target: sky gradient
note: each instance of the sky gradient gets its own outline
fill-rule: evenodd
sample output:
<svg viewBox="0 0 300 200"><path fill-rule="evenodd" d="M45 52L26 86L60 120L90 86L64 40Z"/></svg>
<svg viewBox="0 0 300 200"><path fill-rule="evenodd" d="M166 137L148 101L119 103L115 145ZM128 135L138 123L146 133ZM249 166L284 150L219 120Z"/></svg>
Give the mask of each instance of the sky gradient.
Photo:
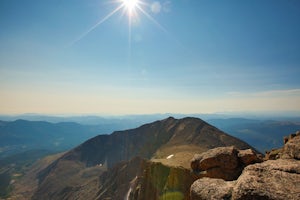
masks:
<svg viewBox="0 0 300 200"><path fill-rule="evenodd" d="M180 0L143 1L140 5L144 12L136 8L136 15L132 16L130 27L127 13L122 9L95 27L123 2L108 0L0 0L0 114L36 113L53 114L90 114L196 113L229 112L300 111L300 1L294 0Z"/></svg>

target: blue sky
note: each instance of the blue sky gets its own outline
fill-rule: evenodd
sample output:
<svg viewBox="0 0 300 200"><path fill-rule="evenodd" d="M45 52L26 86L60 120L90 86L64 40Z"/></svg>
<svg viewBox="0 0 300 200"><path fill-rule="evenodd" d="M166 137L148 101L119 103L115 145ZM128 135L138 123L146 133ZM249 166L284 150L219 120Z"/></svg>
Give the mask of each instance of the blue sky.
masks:
<svg viewBox="0 0 300 200"><path fill-rule="evenodd" d="M4 114L33 113L51 113L60 114L64 113L123 114L158 113L196 113L256 111L300 111L300 2L296 0L182 0L169 0L153 1L143 0L140 6L145 13L136 8L136 14L131 17L131 24L129 28L128 15L125 8L120 10L99 25L94 26L120 5L123 1L101 0L0 0L0 113ZM84 34L93 27L93 31Z"/></svg>

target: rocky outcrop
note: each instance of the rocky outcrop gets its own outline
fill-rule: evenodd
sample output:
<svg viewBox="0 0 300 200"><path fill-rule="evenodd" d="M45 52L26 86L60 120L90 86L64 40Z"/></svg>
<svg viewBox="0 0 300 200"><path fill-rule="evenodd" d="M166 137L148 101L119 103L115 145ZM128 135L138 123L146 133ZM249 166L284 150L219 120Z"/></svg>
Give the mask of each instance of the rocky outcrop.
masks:
<svg viewBox="0 0 300 200"><path fill-rule="evenodd" d="M283 148L270 151L268 157L277 160L268 160L262 163L250 164L254 161L250 151L246 150L240 151L238 154L239 160L245 164L249 164L243 171L236 181L225 181L221 179L217 179L201 178L192 184L190 194L192 200L216 199L237 200L253 200L251 199L270 200L300 199L300 162L299 158L300 146L300 131L284 139L285 144ZM195 168L195 163L192 164Z"/></svg>
<svg viewBox="0 0 300 200"><path fill-rule="evenodd" d="M281 154L280 157L286 159L290 159L288 158L300 160L300 131L299 131L295 134L291 135L289 139L285 144Z"/></svg>
<svg viewBox="0 0 300 200"><path fill-rule="evenodd" d="M278 160L271 160L261 163L250 165L245 168L241 176L235 181L225 181L221 179L203 178L194 182L191 187L191 200L208 200L212 199L225 200L254 200L258 199L263 200L275 200L296 199L300 199L300 161L283 159Z"/></svg>
<svg viewBox="0 0 300 200"><path fill-rule="evenodd" d="M220 178L226 180L234 180L238 178L242 171L245 166L258 162L262 161L260 157L251 149L243 150L239 150L232 146L230 147L220 147L213 149L207 151L201 154L196 154L191 162L191 168L201 177Z"/></svg>
<svg viewBox="0 0 300 200"><path fill-rule="evenodd" d="M283 139L284 143L284 147L283 148L273 149L271 151L267 151L265 156L265 160L273 160L281 158L286 159L296 159L300 160L300 131L295 132L297 133L291 134Z"/></svg>

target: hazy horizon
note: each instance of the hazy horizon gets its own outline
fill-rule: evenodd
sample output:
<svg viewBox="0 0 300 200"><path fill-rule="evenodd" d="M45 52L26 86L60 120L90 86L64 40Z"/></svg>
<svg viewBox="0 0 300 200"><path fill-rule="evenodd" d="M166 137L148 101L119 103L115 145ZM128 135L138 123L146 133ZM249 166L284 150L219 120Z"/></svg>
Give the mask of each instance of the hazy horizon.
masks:
<svg viewBox="0 0 300 200"><path fill-rule="evenodd" d="M12 114L0 113L0 118L4 119L7 118L25 119L29 119L34 118L32 119L55 118L67 118L65 119L72 118L97 118L112 119L117 118L121 119L123 118L148 117L163 119L169 117L179 118L190 117L195 117L205 119L203 120L210 119L215 119L222 118L227 119L234 118L257 119L285 119L292 118L296 119L300 118L300 112L296 111L291 111L279 112L271 111L269 112L223 112L201 113L146 113L140 114L136 113L118 114L96 113L16 113Z"/></svg>
<svg viewBox="0 0 300 200"><path fill-rule="evenodd" d="M41 1L35 0L20 1L14 0L0 0L0 114L16 115L24 113L61 114L92 114L96 113L110 115L169 113L224 113L228 112L239 113L300 113L300 0L261 0L245 1L231 0L227 1L185 0L143 0L133 1L111 0L72 1L50 0Z"/></svg>

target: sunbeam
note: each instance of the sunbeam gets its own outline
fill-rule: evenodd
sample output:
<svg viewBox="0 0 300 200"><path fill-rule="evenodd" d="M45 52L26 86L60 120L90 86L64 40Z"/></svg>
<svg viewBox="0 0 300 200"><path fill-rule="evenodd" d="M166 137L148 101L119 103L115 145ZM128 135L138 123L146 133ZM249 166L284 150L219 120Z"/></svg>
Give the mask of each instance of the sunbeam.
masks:
<svg viewBox="0 0 300 200"><path fill-rule="evenodd" d="M87 35L96 28L107 20L117 12L125 6L122 3L121 5L107 15L93 26L85 32L79 37L74 41L71 43L73 44L77 43L79 41Z"/></svg>

